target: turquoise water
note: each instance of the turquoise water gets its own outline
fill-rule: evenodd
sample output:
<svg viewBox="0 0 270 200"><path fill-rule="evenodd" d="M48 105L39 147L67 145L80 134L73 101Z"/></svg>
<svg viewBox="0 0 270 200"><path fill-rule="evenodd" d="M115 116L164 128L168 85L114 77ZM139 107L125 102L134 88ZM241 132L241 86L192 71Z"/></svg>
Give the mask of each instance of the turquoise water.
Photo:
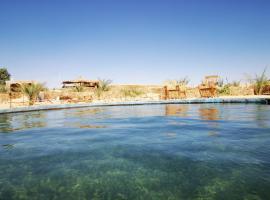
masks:
<svg viewBox="0 0 270 200"><path fill-rule="evenodd" d="M129 199L156 200L160 199L177 200L183 199L208 200L214 199L221 200L266 200L270 199L270 106L264 105L238 104L233 105L211 104L197 105L160 105L105 107L33 112L0 115L0 199L94 199Z"/></svg>

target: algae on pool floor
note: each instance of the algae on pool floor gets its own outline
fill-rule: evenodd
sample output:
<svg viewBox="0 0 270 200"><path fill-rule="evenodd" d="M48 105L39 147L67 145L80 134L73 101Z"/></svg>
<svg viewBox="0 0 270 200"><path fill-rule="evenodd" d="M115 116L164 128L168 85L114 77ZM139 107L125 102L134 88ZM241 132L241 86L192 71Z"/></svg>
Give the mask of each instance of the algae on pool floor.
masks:
<svg viewBox="0 0 270 200"><path fill-rule="evenodd" d="M266 105L172 105L161 105L122 107L104 107L101 112L89 111L89 107L72 110L44 111L40 112L2 115L0 119L0 199L169 199L257 199L270 199L270 161L269 157L270 149L270 107ZM86 128L72 124L93 125L97 127Z"/></svg>

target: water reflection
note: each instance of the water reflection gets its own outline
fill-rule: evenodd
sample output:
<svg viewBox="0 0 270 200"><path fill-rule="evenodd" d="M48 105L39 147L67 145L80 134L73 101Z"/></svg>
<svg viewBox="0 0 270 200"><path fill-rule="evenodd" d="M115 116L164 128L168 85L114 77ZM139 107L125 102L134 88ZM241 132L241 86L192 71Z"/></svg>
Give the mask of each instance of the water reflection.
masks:
<svg viewBox="0 0 270 200"><path fill-rule="evenodd" d="M2 146L5 150L9 150L14 148L15 145L13 144L3 144Z"/></svg>
<svg viewBox="0 0 270 200"><path fill-rule="evenodd" d="M260 105L259 104L256 108L255 112L253 113L255 113L255 117L254 117L256 121L258 127L268 128L269 126L269 120L267 118L267 114L268 114L266 110L265 111L264 106Z"/></svg>
<svg viewBox="0 0 270 200"><path fill-rule="evenodd" d="M64 124L66 128L67 127L73 128L88 129L95 129L102 128L106 128L108 127L104 125L90 124L86 124L78 122L76 123L66 123Z"/></svg>
<svg viewBox="0 0 270 200"><path fill-rule="evenodd" d="M188 109L189 109L188 105L177 105L171 104L173 105L165 105L165 115L168 116L176 116L187 117L188 115Z"/></svg>
<svg viewBox="0 0 270 200"><path fill-rule="evenodd" d="M200 116L202 120L218 120L219 118L219 110L217 108L213 107L203 107L199 108L199 116Z"/></svg>
<svg viewBox="0 0 270 200"><path fill-rule="evenodd" d="M104 107L101 112L96 112L89 108L68 110L0 115L0 124L1 130L15 130L19 127L47 127L41 129L29 130L15 134L0 134L0 199L156 199L195 199L270 199L270 193L268 189L270 184L269 160L270 148L269 128L257 127L270 119L270 107L253 105L231 105L225 106L221 105L163 105L120 107ZM207 134L216 135L222 131L222 137L207 137ZM170 122L183 125L169 125Z"/></svg>
<svg viewBox="0 0 270 200"><path fill-rule="evenodd" d="M73 116L76 117L86 117L96 115L101 113L105 110L104 109L98 108L93 108L89 109L80 109L72 110L68 110L64 113L69 117Z"/></svg>
<svg viewBox="0 0 270 200"><path fill-rule="evenodd" d="M8 132L12 130L12 119L11 115L7 114L3 114L1 115L0 113L0 131L3 132Z"/></svg>
<svg viewBox="0 0 270 200"><path fill-rule="evenodd" d="M46 117L47 119L46 112L32 112L30 113L10 114L6 114L0 115L0 131L5 133L10 132L21 130L23 130L33 128L40 128L45 127L47 126L47 122Z"/></svg>
<svg viewBox="0 0 270 200"><path fill-rule="evenodd" d="M219 134L217 130L219 127L219 122L216 120L219 120L220 116L219 115L219 110L215 107L207 107L203 106L198 110L199 114L199 115L202 120L205 120L210 121L207 124L209 127L208 135L211 136L218 136L218 134Z"/></svg>
<svg viewBox="0 0 270 200"><path fill-rule="evenodd" d="M172 132L170 133L165 133L165 136L172 139L177 137L177 134Z"/></svg>

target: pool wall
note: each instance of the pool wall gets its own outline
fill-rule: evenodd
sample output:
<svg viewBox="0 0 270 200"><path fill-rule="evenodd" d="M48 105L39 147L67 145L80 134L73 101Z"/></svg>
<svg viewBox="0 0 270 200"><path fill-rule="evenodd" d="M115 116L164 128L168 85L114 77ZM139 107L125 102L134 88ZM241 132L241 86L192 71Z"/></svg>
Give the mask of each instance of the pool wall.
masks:
<svg viewBox="0 0 270 200"><path fill-rule="evenodd" d="M216 103L245 103L266 104L270 104L270 97L268 98L263 97L253 98L248 97L246 98L208 98L186 99L169 100L147 101L136 101L124 102L102 103L88 103L68 104L46 105L39 105L35 106L21 107L5 109L0 109L0 114L8 113L25 112L44 110L51 110L62 109L75 108L90 107L111 106L124 106L141 105L162 104L195 104Z"/></svg>

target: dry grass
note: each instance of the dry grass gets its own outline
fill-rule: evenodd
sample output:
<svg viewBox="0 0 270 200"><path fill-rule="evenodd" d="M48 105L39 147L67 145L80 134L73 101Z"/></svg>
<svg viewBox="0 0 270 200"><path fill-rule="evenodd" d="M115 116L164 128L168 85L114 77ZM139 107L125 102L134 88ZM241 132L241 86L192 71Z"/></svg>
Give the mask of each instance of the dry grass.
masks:
<svg viewBox="0 0 270 200"><path fill-rule="evenodd" d="M103 101L114 102L126 101L143 100L158 100L161 98L163 90L163 85L111 85L109 91L103 91L100 97L96 94L96 91L92 88L85 89L81 92L75 92L73 88L67 89L68 88L63 89L43 91L44 101L48 103L66 103L89 102ZM244 85L237 86L234 84L229 86L231 96L248 95L254 95L254 91L252 86L242 86ZM188 87L186 91L187 98L200 98L200 94L197 87L194 88ZM8 94L0 94L0 103L4 104L4 103L8 104L9 100ZM22 99L22 94L17 94L19 95L13 97L13 102L19 103ZM223 94L219 94L219 96L227 96L229 95ZM26 101L27 97L23 100Z"/></svg>

